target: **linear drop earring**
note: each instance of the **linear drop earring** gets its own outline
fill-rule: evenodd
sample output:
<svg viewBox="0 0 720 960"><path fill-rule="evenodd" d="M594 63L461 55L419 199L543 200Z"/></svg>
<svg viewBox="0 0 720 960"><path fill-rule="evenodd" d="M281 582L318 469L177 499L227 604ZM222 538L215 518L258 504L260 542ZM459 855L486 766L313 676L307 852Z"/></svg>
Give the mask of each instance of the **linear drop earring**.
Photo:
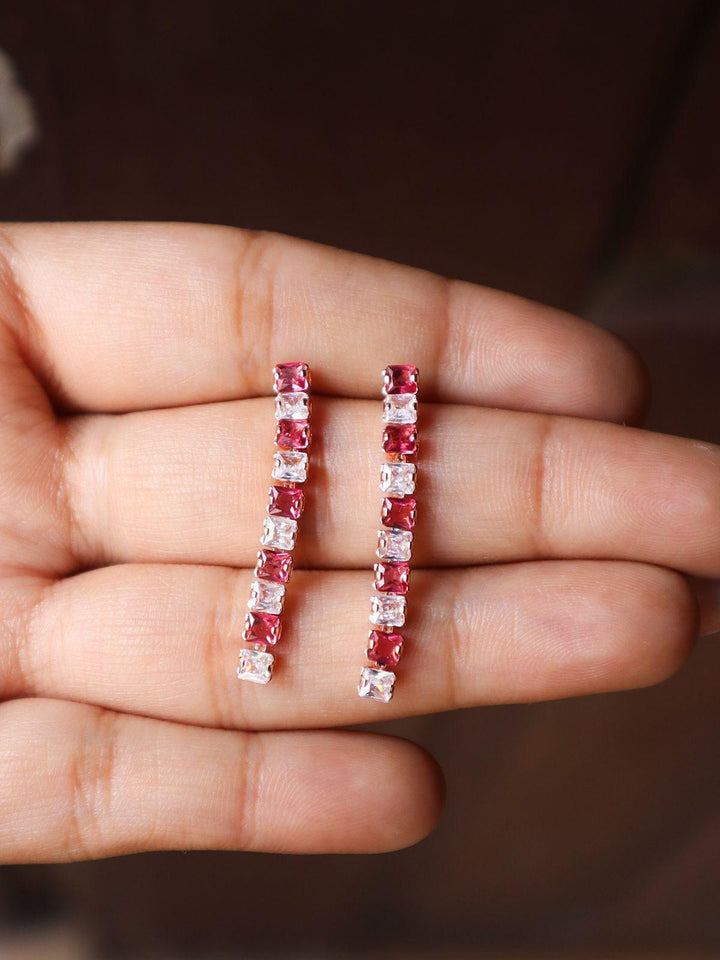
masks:
<svg viewBox="0 0 720 960"><path fill-rule="evenodd" d="M374 566L375 592L371 599L370 621L374 628L370 632L366 656L372 665L362 668L358 696L386 703L392 699L396 677L393 671L400 659L404 640L399 630L404 624L409 579L411 551L416 514L415 484L417 467L406 459L416 454L418 441L417 420L418 369L411 365L387 366L384 374L383 397L383 447L388 459L382 466L380 488L385 497L382 503L382 529L378 532L377 562Z"/></svg>
<svg viewBox="0 0 720 960"><path fill-rule="evenodd" d="M302 485L307 477L310 436L310 372L305 362L279 364L274 367L274 390L276 394L276 449L272 474L274 482L269 491L269 500L251 590L242 641L248 646L240 650L237 675L240 679L266 685L272 678L274 657L267 647L274 647L280 638L282 608L292 568L292 551L295 545L298 524L304 505Z"/></svg>

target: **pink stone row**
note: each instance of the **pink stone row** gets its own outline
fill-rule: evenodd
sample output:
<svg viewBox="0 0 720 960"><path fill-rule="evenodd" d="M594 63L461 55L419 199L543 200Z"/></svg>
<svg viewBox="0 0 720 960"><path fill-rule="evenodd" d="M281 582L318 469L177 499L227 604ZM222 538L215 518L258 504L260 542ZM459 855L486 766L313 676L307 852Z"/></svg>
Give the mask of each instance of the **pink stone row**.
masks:
<svg viewBox="0 0 720 960"><path fill-rule="evenodd" d="M380 488L384 495L381 518L383 527L378 533L377 562L374 566L374 594L371 599L370 621L374 628L370 632L366 656L371 665L363 668L358 689L359 696L388 703L393 695L396 678L394 671L401 657L404 641L400 630L404 625L410 569L409 565L416 515L415 483L417 466L406 458L416 455L418 443L417 408L418 369L411 365L387 366L384 374L383 397L383 448L388 457L382 466Z"/></svg>
<svg viewBox="0 0 720 960"><path fill-rule="evenodd" d="M262 684L268 683L272 677L274 658L267 648L276 646L281 634L281 616L287 584L292 570L292 551L295 545L298 523L304 507L304 494L301 486L307 478L308 460L307 450L310 443L310 375L307 363L297 362L277 365L274 369L274 389L276 396L276 448L268 505L254 575L242 639L248 646L240 651L237 674L240 679Z"/></svg>

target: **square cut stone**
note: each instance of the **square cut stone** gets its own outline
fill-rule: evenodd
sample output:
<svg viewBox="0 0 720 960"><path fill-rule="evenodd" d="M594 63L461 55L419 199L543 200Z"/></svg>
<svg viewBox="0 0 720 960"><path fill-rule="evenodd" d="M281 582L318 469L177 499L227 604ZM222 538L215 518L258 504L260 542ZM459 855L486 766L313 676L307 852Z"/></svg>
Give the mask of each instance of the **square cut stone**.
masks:
<svg viewBox="0 0 720 960"><path fill-rule="evenodd" d="M280 616L274 614L251 612L245 616L245 628L243 634L244 642L250 644L257 643L271 646L276 644L280 636L281 628Z"/></svg>
<svg viewBox="0 0 720 960"><path fill-rule="evenodd" d="M292 557L290 553L285 551L260 550L257 555L257 561L254 573L255 577L281 583L288 583L292 569Z"/></svg>
<svg viewBox="0 0 720 960"><path fill-rule="evenodd" d="M400 394L413 394L417 393L418 371L416 367L412 365L389 365L384 372L384 382L383 389L385 395Z"/></svg>
<svg viewBox="0 0 720 960"><path fill-rule="evenodd" d="M390 496L404 496L413 494L415 489L416 464L412 463L397 462L399 463L383 463L381 470L381 477L380 488L383 493Z"/></svg>
<svg viewBox="0 0 720 960"><path fill-rule="evenodd" d="M374 585L376 590L383 593L391 593L401 595L407 594L409 585L409 564L402 562L392 563L382 562L374 564L374 572L375 578Z"/></svg>
<svg viewBox="0 0 720 960"><path fill-rule="evenodd" d="M309 396L305 393L286 393L276 395L276 405L275 414L276 420L309 420Z"/></svg>
<svg viewBox="0 0 720 960"><path fill-rule="evenodd" d="M417 453L418 430L415 424L408 423L402 424L393 423L391 424L386 424L383 437L383 448L386 453L393 454L411 456Z"/></svg>
<svg viewBox="0 0 720 960"><path fill-rule="evenodd" d="M391 626L400 627L404 625L405 620L406 598L403 596L386 593L372 596L371 603L370 621L376 626Z"/></svg>
<svg viewBox="0 0 720 960"><path fill-rule="evenodd" d="M267 516L264 521L261 542L261 546L284 551L290 551L294 548L297 531L297 522L290 518L275 516Z"/></svg>
<svg viewBox="0 0 720 960"><path fill-rule="evenodd" d="M250 598L247 605L249 610L262 613L281 614L285 593L285 586L281 583L265 580L256 580L252 582Z"/></svg>
<svg viewBox="0 0 720 960"><path fill-rule="evenodd" d="M272 669L274 661L273 655L267 652L249 649L242 649L239 655L239 664L237 671L237 678L260 684L266 684L272 679Z"/></svg>
<svg viewBox="0 0 720 960"><path fill-rule="evenodd" d="M310 439L310 428L308 420L292 420L286 419L277 421L276 436L276 443L278 447L296 450L305 450L309 447Z"/></svg>
<svg viewBox="0 0 720 960"><path fill-rule="evenodd" d="M301 362L277 364L274 369L274 388L276 393L308 393L310 386L310 375L307 363Z"/></svg>
<svg viewBox="0 0 720 960"><path fill-rule="evenodd" d="M277 450L274 455L274 464L272 475L274 480L289 482L304 482L307 478L308 456L305 452L290 450Z"/></svg>
<svg viewBox="0 0 720 960"><path fill-rule="evenodd" d="M362 669L360 682L358 686L358 696L386 703L392 699L396 675L391 671L370 667L366 667Z"/></svg>
<svg viewBox="0 0 720 960"><path fill-rule="evenodd" d="M417 397L413 394L392 394L385 397L383 405L383 422L394 424L414 424L417 420Z"/></svg>
<svg viewBox="0 0 720 960"><path fill-rule="evenodd" d="M297 520L301 517L304 506L304 495L302 489L282 486L271 486L269 493L268 515L281 516Z"/></svg>
<svg viewBox="0 0 720 960"><path fill-rule="evenodd" d="M366 653L369 660L382 668L397 667L402 653L403 641L402 635L396 632L370 631L368 646Z"/></svg>
<svg viewBox="0 0 720 960"><path fill-rule="evenodd" d="M386 528L378 532L378 546L376 552L378 559L383 560L406 562L410 560L413 536L412 532L397 528Z"/></svg>
<svg viewBox="0 0 720 960"><path fill-rule="evenodd" d="M382 522L385 526L398 528L409 531L414 528L416 520L416 499L410 496L395 498L384 498L382 505Z"/></svg>

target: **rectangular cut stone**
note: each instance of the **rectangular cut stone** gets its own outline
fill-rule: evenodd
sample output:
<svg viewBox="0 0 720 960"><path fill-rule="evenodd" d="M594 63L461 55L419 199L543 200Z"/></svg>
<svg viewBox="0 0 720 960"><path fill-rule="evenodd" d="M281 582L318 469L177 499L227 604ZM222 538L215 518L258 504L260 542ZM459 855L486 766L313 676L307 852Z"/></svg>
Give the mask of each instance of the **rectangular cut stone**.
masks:
<svg viewBox="0 0 720 960"><path fill-rule="evenodd" d="M279 486L271 486L269 493L268 515L281 516L297 520L301 517L304 506L304 495L302 490L298 488Z"/></svg>
<svg viewBox="0 0 720 960"><path fill-rule="evenodd" d="M254 573L256 577L280 583L287 583L290 577L292 566L292 557L290 553L285 551L260 550L257 555L257 561Z"/></svg>
<svg viewBox="0 0 720 960"><path fill-rule="evenodd" d="M368 660L383 668L394 667L398 665L401 656L403 644L403 638L401 634L394 632L370 631L368 646L366 653Z"/></svg>
<svg viewBox="0 0 720 960"><path fill-rule="evenodd" d="M305 450L309 447L310 439L310 427L308 421L294 420L278 420L277 424L275 441L278 447L296 450Z"/></svg>
<svg viewBox="0 0 720 960"><path fill-rule="evenodd" d="M374 584L376 591L401 595L408 594L410 566L404 562L391 563L382 562L374 564L374 571L375 579Z"/></svg>
<svg viewBox="0 0 720 960"><path fill-rule="evenodd" d="M358 696L386 703L392 699L396 675L391 671L370 667L366 667L362 669L360 682L358 686Z"/></svg>
<svg viewBox="0 0 720 960"><path fill-rule="evenodd" d="M275 516L267 516L264 521L261 542L262 546L284 551L289 551L293 549L297 532L297 522L290 518Z"/></svg>
<svg viewBox="0 0 720 960"><path fill-rule="evenodd" d="M418 430L415 424L386 424L383 437L383 448L386 453L391 454L410 456L414 455L417 451Z"/></svg>
<svg viewBox="0 0 720 960"><path fill-rule="evenodd" d="M394 424L414 424L417 420L417 397L413 394L393 394L385 397L383 405L383 422Z"/></svg>
<svg viewBox="0 0 720 960"><path fill-rule="evenodd" d="M308 365L303 362L278 364L274 368L274 388L276 393L308 393L310 386L310 378Z"/></svg>
<svg viewBox="0 0 720 960"><path fill-rule="evenodd" d="M247 605L251 611L274 614L281 614L285 593L285 586L281 583L265 580L255 580L251 587L251 595Z"/></svg>
<svg viewBox="0 0 720 960"><path fill-rule="evenodd" d="M413 494L415 489L415 483L416 467L414 463L397 462L399 463L383 463L381 470L381 477L380 488L383 493L390 496L404 496Z"/></svg>
<svg viewBox="0 0 720 960"><path fill-rule="evenodd" d="M280 637L281 623L278 615L265 613L249 612L245 618L245 628L243 634L244 642L250 644L257 643L265 645L275 645Z"/></svg>
<svg viewBox="0 0 720 960"><path fill-rule="evenodd" d="M370 621L376 626L391 626L400 627L404 625L405 619L406 597L387 593L372 596L371 603Z"/></svg>
<svg viewBox="0 0 720 960"><path fill-rule="evenodd" d="M385 395L402 394L413 394L417 393L418 385L418 371L416 367L412 365L389 365L384 372L384 380L383 391Z"/></svg>
<svg viewBox="0 0 720 960"><path fill-rule="evenodd" d="M378 531L378 546L376 552L378 559L385 560L406 562L410 560L413 535L410 531L403 530L399 528L388 528Z"/></svg>
<svg viewBox="0 0 720 960"><path fill-rule="evenodd" d="M286 393L276 395L276 405L275 414L276 420L309 420L309 399L307 393Z"/></svg>
<svg viewBox="0 0 720 960"><path fill-rule="evenodd" d="M249 649L242 649L239 655L239 664L237 671L237 678L260 684L266 684L272 679L272 669L274 661L273 655L267 652Z"/></svg>
<svg viewBox="0 0 720 960"><path fill-rule="evenodd" d="M382 521L385 526L398 528L409 531L414 528L416 520L416 499L410 496L395 498L384 498L382 505Z"/></svg>
<svg viewBox="0 0 720 960"><path fill-rule="evenodd" d="M308 455L304 452L284 449L275 451L272 475L274 480L289 482L303 482L307 479Z"/></svg>

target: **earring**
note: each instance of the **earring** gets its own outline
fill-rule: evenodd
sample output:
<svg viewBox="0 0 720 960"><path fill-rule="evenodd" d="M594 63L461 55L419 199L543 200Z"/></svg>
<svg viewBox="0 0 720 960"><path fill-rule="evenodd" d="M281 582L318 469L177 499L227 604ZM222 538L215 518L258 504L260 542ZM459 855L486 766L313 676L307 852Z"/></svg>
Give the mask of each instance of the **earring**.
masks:
<svg viewBox="0 0 720 960"><path fill-rule="evenodd" d="M304 494L301 486L307 477L310 436L310 373L306 362L277 364L273 369L276 410L276 449L267 509L254 575L242 639L247 646L240 651L237 678L265 685L272 679L274 657L267 648L276 646L281 634L281 615L286 589L292 570L292 551L295 545L298 523L304 507Z"/></svg>
<svg viewBox="0 0 720 960"><path fill-rule="evenodd" d="M404 626L409 577L412 540L416 517L416 501L415 497L416 465L406 459L416 454L418 441L417 420L418 369L412 365L387 366L384 374L383 397L383 448L388 457L381 469L380 489L384 496L381 516L383 527L378 533L377 562L374 566L374 594L371 599L370 621L374 628L370 632L366 656L372 665L362 668L358 696L388 703L392 699L396 677L393 669L399 664L404 642L399 629Z"/></svg>

